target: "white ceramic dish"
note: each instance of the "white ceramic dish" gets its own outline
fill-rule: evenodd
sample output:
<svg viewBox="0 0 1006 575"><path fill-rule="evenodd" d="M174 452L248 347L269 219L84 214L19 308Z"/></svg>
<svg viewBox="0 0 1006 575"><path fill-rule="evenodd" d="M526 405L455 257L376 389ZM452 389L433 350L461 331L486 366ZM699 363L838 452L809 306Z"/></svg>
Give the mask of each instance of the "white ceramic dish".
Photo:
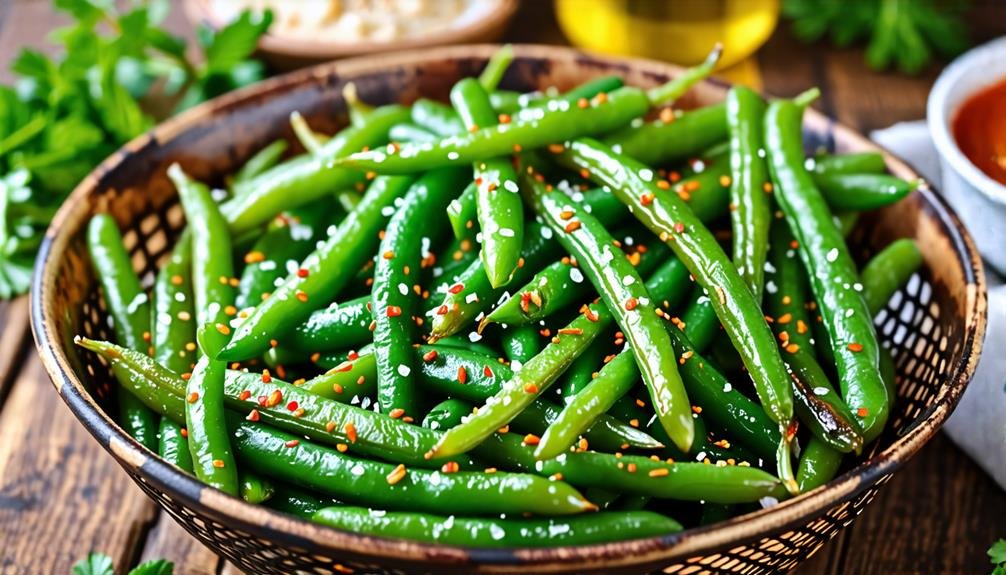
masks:
<svg viewBox="0 0 1006 575"><path fill-rule="evenodd" d="M943 192L968 229L972 230L975 242L986 261L1000 273L1006 275L1006 214L1006 187L986 175L963 154L953 136L952 122L961 105L973 95L985 88L1006 79L1006 36L975 48L955 60L942 72L930 93L927 106L927 118L929 130L941 162Z"/></svg>

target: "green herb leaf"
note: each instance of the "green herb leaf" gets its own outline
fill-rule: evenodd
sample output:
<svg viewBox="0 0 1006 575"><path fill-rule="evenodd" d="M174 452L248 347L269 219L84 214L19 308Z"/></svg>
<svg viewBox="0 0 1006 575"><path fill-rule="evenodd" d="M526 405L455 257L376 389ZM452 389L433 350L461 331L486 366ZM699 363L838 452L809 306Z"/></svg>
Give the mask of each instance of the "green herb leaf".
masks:
<svg viewBox="0 0 1006 575"><path fill-rule="evenodd" d="M988 553L992 563L1001 566L1006 565L1006 539L999 539L989 548Z"/></svg>
<svg viewBox="0 0 1006 575"><path fill-rule="evenodd" d="M156 560L148 561L139 565L130 571L128 575L172 575L174 566L172 562L161 559L162 560Z"/></svg>
<svg viewBox="0 0 1006 575"><path fill-rule="evenodd" d="M227 73L234 67L250 56L256 48L259 38L268 29L273 17L271 12L256 13L246 10L233 22L223 27L213 35L205 46L205 55L206 59L205 68L206 74Z"/></svg>
<svg viewBox="0 0 1006 575"><path fill-rule="evenodd" d="M84 559L74 565L72 571L72 575L114 575L114 570L113 563L110 557L104 554L92 552Z"/></svg>
<svg viewBox="0 0 1006 575"><path fill-rule="evenodd" d="M934 52L949 57L962 52L969 44L966 29L961 20L961 3L941 3L938 9L931 0L784 0L782 14L792 20L794 34L803 41L812 42L827 37L838 46L846 46L864 39L869 39L865 58L871 68L881 70L896 66L903 72L911 74L918 73L929 63Z"/></svg>

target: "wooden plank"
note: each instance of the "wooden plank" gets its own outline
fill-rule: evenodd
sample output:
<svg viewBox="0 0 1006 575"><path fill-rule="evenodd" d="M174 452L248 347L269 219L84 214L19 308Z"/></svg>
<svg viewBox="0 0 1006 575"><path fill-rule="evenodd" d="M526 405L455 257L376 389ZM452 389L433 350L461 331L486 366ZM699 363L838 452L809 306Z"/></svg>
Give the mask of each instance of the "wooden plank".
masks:
<svg viewBox="0 0 1006 575"><path fill-rule="evenodd" d="M37 357L32 353L19 375L0 418L0 515L0 531L3 535L3 551L0 555L0 572L7 574L69 573L72 564L93 550L107 553L119 564L128 564L136 554L140 543L155 515L153 503L145 497L73 416L54 390Z"/></svg>
<svg viewBox="0 0 1006 575"><path fill-rule="evenodd" d="M856 522L849 535L848 550L842 566L843 572L866 575L900 573L986 573L991 570L985 551L997 538L1006 535L1006 494L943 434L939 434L891 480L877 499Z"/></svg>
<svg viewBox="0 0 1006 575"><path fill-rule="evenodd" d="M184 573L188 575L215 575L220 570L222 560L209 549L190 535L172 518L164 512L160 512L155 525L148 535L139 562L156 559L165 559L175 563L176 573Z"/></svg>
<svg viewBox="0 0 1006 575"><path fill-rule="evenodd" d="M7 394L17 375L17 371L26 355L33 352L33 347L30 342L28 314L29 310L28 299L26 296L7 302L0 302L0 342L4 342L0 349L0 413Z"/></svg>

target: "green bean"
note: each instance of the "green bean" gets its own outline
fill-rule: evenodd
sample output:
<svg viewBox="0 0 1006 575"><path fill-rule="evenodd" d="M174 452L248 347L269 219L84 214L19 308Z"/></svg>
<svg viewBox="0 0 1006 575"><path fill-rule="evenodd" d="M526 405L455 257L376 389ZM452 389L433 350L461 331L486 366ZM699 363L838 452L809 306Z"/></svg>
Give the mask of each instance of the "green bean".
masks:
<svg viewBox="0 0 1006 575"><path fill-rule="evenodd" d="M191 473L193 469L193 464L186 436L182 432L182 426L167 417L161 417L160 422L158 452L160 457L184 471Z"/></svg>
<svg viewBox="0 0 1006 575"><path fill-rule="evenodd" d="M235 175L232 184L237 185L252 179L276 165L279 160L288 147L288 143L284 140L280 139L272 142L255 153L252 157L248 159Z"/></svg>
<svg viewBox="0 0 1006 575"><path fill-rule="evenodd" d="M860 275L863 297L871 314L875 314L884 307L896 291L905 285L914 272L921 267L923 262L921 253L915 241L910 239L900 239L893 242L871 259L863 269Z"/></svg>
<svg viewBox="0 0 1006 575"><path fill-rule="evenodd" d="M378 400L380 411L402 417L418 417L419 397L411 378L413 355L410 347L416 338L414 317L419 311L417 303L419 296L413 289L424 255L423 240L435 243L442 228L428 226L427 214L442 210L462 184L462 173L458 170L429 171L414 183L389 221L379 248L371 295L374 327L373 337L378 376Z"/></svg>
<svg viewBox="0 0 1006 575"><path fill-rule="evenodd" d="M261 504L272 498L275 490L273 484L268 480L253 474L243 473L240 479L239 492L242 499L249 503L256 504Z"/></svg>
<svg viewBox="0 0 1006 575"><path fill-rule="evenodd" d="M812 171L816 174L843 174L882 173L886 171L886 163L882 154L878 152L864 152L833 155L820 155L806 161L807 169Z"/></svg>
<svg viewBox="0 0 1006 575"><path fill-rule="evenodd" d="M757 301L761 301L764 282L764 271L769 241L769 231L771 219L771 200L767 192L768 170L764 160L762 130L765 102L754 90L741 86L733 86L727 96L727 122L730 132L731 201L734 208L731 212L731 227L733 234L733 248L732 259L740 274Z"/></svg>
<svg viewBox="0 0 1006 575"><path fill-rule="evenodd" d="M505 354L510 362L517 362L521 364L525 363L540 352L543 346L542 340L538 330L530 326L522 326L518 327L512 327L504 332L501 336Z"/></svg>
<svg viewBox="0 0 1006 575"><path fill-rule="evenodd" d="M626 337L648 390L658 418L669 436L681 451L688 452L695 437L689 402L677 368L677 358L666 351L670 349L668 336L644 283L628 260L614 253L613 238L593 216L564 201L565 196L546 192L545 188L529 177L528 196L537 213L554 231L559 241L577 260Z"/></svg>
<svg viewBox="0 0 1006 575"><path fill-rule="evenodd" d="M645 123L639 122L621 129L605 138L605 142L617 151L634 158L643 163L652 166L670 165L700 155L707 148L728 139L727 117L725 104L717 104L669 116L662 114L660 119Z"/></svg>
<svg viewBox="0 0 1006 575"><path fill-rule="evenodd" d="M407 177L378 177L372 183L361 202L340 224L333 234L303 261L300 268L275 290L269 298L257 306L237 327L230 343L221 351L219 358L228 361L238 361L259 355L270 347L270 340L284 335L306 320L315 309L334 300L378 245L378 232L393 211L392 202L407 191L413 180Z"/></svg>
<svg viewBox="0 0 1006 575"><path fill-rule="evenodd" d="M597 377L589 381L586 387L578 392L564 408L560 416L548 428L535 451L535 458L546 459L558 456L569 448L583 432L592 425L598 416L608 411L618 398L622 397L635 386L638 376L638 370L635 366L633 356L623 352L602 367Z"/></svg>
<svg viewBox="0 0 1006 575"><path fill-rule="evenodd" d="M463 418L472 413L473 405L458 399L446 399L435 406L427 413L422 422L422 426L433 430L448 429L461 423Z"/></svg>
<svg viewBox="0 0 1006 575"><path fill-rule="evenodd" d="M420 346L416 351L423 359L417 375L419 384L429 391L474 403L482 404L501 391L503 383L513 379L515 373L508 366L498 363L491 357L465 350L448 349L438 346ZM590 443L599 449L610 450L623 449L627 446L643 449L656 449L664 446L645 433L626 425L607 415L602 415L584 434ZM542 433L561 413L561 407L542 398L538 398L513 419L513 426L535 433Z"/></svg>
<svg viewBox="0 0 1006 575"><path fill-rule="evenodd" d="M630 158L617 154L596 141L584 139L569 144L561 158L566 162L588 171L591 177L610 187L617 197L633 210L634 215L670 246L700 284L710 291L710 301L731 339L743 358L767 413L780 425L787 426L792 418L792 398L786 370L760 308L713 236L676 194L666 194L652 182L653 172Z"/></svg>
<svg viewBox="0 0 1006 575"><path fill-rule="evenodd" d="M481 259L492 286L496 288L507 284L520 259L524 230L523 206L519 193L518 179L509 155L492 158L488 158L473 164L476 192L477 214L481 231ZM466 78L458 82L451 90L451 101L468 130L486 129L498 124L496 114L492 109L487 92L477 80Z"/></svg>
<svg viewBox="0 0 1006 575"><path fill-rule="evenodd" d="M597 513L588 517L516 519L449 517L416 513L378 511L359 507L330 507L318 511L312 518L316 522L352 532L375 536L401 538L432 543L490 548L516 547L521 548L560 545L582 545L669 535L683 529L679 523L665 516L646 511Z"/></svg>
<svg viewBox="0 0 1006 575"><path fill-rule="evenodd" d="M115 220L109 214L96 214L89 223L87 233L87 245L96 276L99 281L117 339L128 348L145 353L150 350L150 308L148 298L132 268L130 257L125 248ZM152 450L157 450L157 420L153 413L127 391L118 395L119 420L125 431L141 444Z"/></svg>
<svg viewBox="0 0 1006 575"><path fill-rule="evenodd" d="M859 282L856 267L841 235L833 223L829 209L803 165L804 161L800 126L803 108L793 101L778 101L771 104L765 118L766 139L770 166L776 186L775 196L798 243L799 253L810 278L811 286L834 352L843 398L860 419L867 443L879 434L888 416L887 393L878 370L878 346L871 316L864 300L855 287Z"/></svg>
<svg viewBox="0 0 1006 575"><path fill-rule="evenodd" d="M250 230L274 217L284 209L291 209L327 195L335 190L353 187L362 180L363 174L355 171L342 169L333 164L333 159L365 148L378 146L387 140L388 131L392 126L408 119L409 109L399 106L384 106L369 116L366 126L348 127L337 134L315 155L301 156L280 164L257 176L235 186L234 199L223 205L222 209L235 234Z"/></svg>

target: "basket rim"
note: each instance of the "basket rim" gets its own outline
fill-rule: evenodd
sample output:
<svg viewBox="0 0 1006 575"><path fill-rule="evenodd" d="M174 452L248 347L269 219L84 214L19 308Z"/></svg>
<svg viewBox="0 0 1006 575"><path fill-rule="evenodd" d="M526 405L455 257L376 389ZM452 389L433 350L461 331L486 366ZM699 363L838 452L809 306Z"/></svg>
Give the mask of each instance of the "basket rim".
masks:
<svg viewBox="0 0 1006 575"><path fill-rule="evenodd" d="M330 554L334 551L349 552L357 556L434 564L470 563L489 571L520 566L553 564L557 569L569 570L602 563L607 567L649 564L727 548L803 523L834 505L854 498L902 465L934 435L952 411L976 368L986 327L986 295L982 261L969 234L943 198L925 186L920 191L923 206L953 247L967 288L963 310L962 352L960 360L948 369L947 382L931 406L918 415L912 429L876 455L823 486L772 507L708 526L691 529L677 534L583 546L564 547L489 549L422 543L398 539L368 536L324 526L248 503L210 488L164 461L130 437L98 406L74 371L56 327L52 302L57 295L53 285L73 231L90 215L88 199L100 191L105 177L150 146L160 146L214 115L231 112L266 95L335 77L352 78L354 74L379 71L391 65L421 65L438 61L488 58L499 45L482 44L444 47L425 51L391 53L328 63L278 76L207 102L161 124L127 144L103 162L77 186L56 215L39 249L31 289L31 325L38 353L55 388L77 418L110 454L144 480L183 504L227 525L271 540ZM683 71L679 66L648 60L590 54L567 47L515 44L515 58L595 63L602 68L632 70L655 77L672 77ZM811 109L807 117L826 124L840 136L883 152L889 168L904 175L916 174L909 165L853 130ZM724 92L729 84L713 78L703 83Z"/></svg>

